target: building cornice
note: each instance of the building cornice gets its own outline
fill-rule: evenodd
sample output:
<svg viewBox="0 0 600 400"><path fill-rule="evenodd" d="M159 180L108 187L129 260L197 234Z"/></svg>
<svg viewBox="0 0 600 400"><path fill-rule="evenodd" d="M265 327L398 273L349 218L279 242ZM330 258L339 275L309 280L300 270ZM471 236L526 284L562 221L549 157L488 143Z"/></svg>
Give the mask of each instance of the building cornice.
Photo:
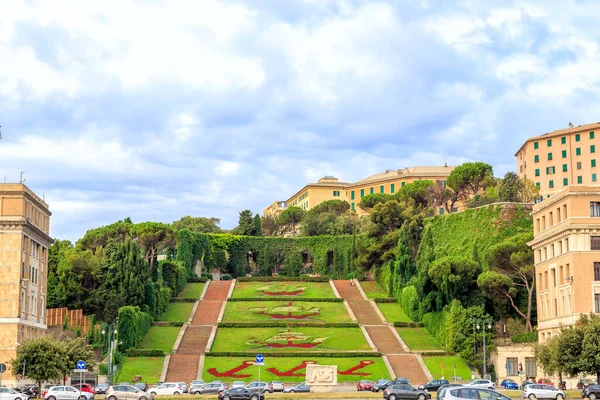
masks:
<svg viewBox="0 0 600 400"><path fill-rule="evenodd" d="M49 216L53 215L49 209L49 206L40 199L28 192L29 191L23 190L25 191L0 191L0 194L4 195L11 196L23 197L30 201L43 210Z"/></svg>
<svg viewBox="0 0 600 400"><path fill-rule="evenodd" d="M0 220L0 231L4 230L11 231L21 231L29 236L35 237L40 243L46 247L48 247L52 244L54 240L47 234L39 228L30 222L24 217L19 217L19 219L9 220Z"/></svg>

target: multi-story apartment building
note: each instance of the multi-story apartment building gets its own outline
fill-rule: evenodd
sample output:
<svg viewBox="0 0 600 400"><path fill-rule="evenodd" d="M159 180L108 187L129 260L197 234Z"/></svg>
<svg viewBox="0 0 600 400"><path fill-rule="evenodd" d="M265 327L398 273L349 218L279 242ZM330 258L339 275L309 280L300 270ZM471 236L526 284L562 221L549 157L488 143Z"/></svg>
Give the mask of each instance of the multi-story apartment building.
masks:
<svg viewBox="0 0 600 400"><path fill-rule="evenodd" d="M449 166L418 166L403 169L389 170L373 175L354 183L340 182L338 178L327 176L321 179L316 183L310 183L297 192L286 201L276 201L263 210L263 215L276 215L288 207L294 206L309 210L324 201L334 199L343 200L349 202L352 209L360 213L364 213L358 206L361 198L368 194L381 193L393 194L407 184L419 180L431 180L445 186L447 178L455 167ZM442 208L439 213L444 213Z"/></svg>
<svg viewBox="0 0 600 400"><path fill-rule="evenodd" d="M534 239L529 243L534 253L539 341L544 342L557 333L562 325L573 325L582 313L600 312L600 186L576 185L566 187L547 199L535 205L532 212L534 227Z"/></svg>
<svg viewBox="0 0 600 400"><path fill-rule="evenodd" d="M558 130L539 136L533 137L527 140L516 153L518 175L532 180L540 189L540 197L544 199L570 185L583 185L598 184L598 177L600 173L597 166L600 153L600 123L572 126L566 129Z"/></svg>
<svg viewBox="0 0 600 400"><path fill-rule="evenodd" d="M45 312L46 308L48 249L53 240L49 237L50 212L47 204L23 184L0 184L0 362L7 363L16 356L16 347L28 339L40 337L45 334L46 328ZM3 383L11 384L15 382L16 377L12 376L9 369L4 375Z"/></svg>

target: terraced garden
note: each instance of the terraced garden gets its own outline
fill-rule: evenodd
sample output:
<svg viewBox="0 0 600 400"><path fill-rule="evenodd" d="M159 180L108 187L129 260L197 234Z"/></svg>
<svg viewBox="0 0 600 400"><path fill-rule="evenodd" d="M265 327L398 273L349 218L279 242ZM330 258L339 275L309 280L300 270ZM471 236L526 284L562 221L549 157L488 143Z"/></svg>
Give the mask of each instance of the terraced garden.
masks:
<svg viewBox="0 0 600 400"><path fill-rule="evenodd" d="M184 322L188 320L191 311L193 307L194 303L184 302L173 302L175 303L170 303L167 309L163 314L160 321L171 322Z"/></svg>
<svg viewBox="0 0 600 400"><path fill-rule="evenodd" d="M201 295L205 285L205 283L187 283L186 285L178 297L185 298L190 298L199 299Z"/></svg>
<svg viewBox="0 0 600 400"><path fill-rule="evenodd" d="M429 332L423 328L403 328L396 328L396 329L408 347L412 350L443 350L442 346L441 346Z"/></svg>
<svg viewBox="0 0 600 400"><path fill-rule="evenodd" d="M377 303L378 307L384 316L387 322L411 322L411 320L404 312L402 308L399 303Z"/></svg>
<svg viewBox="0 0 600 400"><path fill-rule="evenodd" d="M369 299L382 298L387 298L388 296L387 292L383 289L374 281L364 281L360 283L363 290Z"/></svg>
<svg viewBox="0 0 600 400"><path fill-rule="evenodd" d="M174 327L152 326L146 334L140 346L139 347L143 349L161 349L166 353L170 353L173 347L181 328L179 327Z"/></svg>
<svg viewBox="0 0 600 400"><path fill-rule="evenodd" d="M471 376L471 371L469 368L461 358L457 356L432 356L430 357L423 357L424 362L434 379L439 379L443 376L447 378L454 376L454 365L456 365L456 376L461 378L463 380L470 380ZM441 370L443 365L443 371Z"/></svg>
<svg viewBox="0 0 600 400"><path fill-rule="evenodd" d="M306 298L335 298L335 295L329 283L327 282L238 282L232 295L233 298L272 298L283 297Z"/></svg>
<svg viewBox="0 0 600 400"><path fill-rule="evenodd" d="M222 322L275 322L279 321L284 322L338 322L342 323L353 322L342 302L318 302L284 301L279 302L273 301L236 301L234 302L228 302Z"/></svg>

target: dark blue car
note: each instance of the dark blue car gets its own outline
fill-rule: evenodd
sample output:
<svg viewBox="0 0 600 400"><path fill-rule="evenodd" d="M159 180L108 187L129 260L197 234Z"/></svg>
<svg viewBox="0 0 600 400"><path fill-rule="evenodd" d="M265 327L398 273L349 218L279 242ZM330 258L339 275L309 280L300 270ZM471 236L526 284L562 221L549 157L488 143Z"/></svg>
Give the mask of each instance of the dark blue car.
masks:
<svg viewBox="0 0 600 400"><path fill-rule="evenodd" d="M503 389L510 390L519 390L519 386L514 380L508 379L506 379L502 381L500 385Z"/></svg>

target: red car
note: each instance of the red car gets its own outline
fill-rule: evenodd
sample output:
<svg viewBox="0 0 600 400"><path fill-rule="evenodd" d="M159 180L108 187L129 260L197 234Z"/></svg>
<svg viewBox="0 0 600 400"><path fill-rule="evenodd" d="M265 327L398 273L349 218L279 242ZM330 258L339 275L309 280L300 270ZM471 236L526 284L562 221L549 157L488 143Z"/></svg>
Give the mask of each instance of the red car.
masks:
<svg viewBox="0 0 600 400"><path fill-rule="evenodd" d="M371 391L373 387L374 383L372 381L368 380L361 380L357 385L357 391Z"/></svg>
<svg viewBox="0 0 600 400"><path fill-rule="evenodd" d="M75 388L83 392L87 392L89 393L96 394L95 389L92 385L85 383L81 383L83 384L77 384L72 386Z"/></svg>
<svg viewBox="0 0 600 400"><path fill-rule="evenodd" d="M542 378L538 380L538 384L542 384L549 385L554 387L554 385L552 381L548 379L544 378Z"/></svg>

